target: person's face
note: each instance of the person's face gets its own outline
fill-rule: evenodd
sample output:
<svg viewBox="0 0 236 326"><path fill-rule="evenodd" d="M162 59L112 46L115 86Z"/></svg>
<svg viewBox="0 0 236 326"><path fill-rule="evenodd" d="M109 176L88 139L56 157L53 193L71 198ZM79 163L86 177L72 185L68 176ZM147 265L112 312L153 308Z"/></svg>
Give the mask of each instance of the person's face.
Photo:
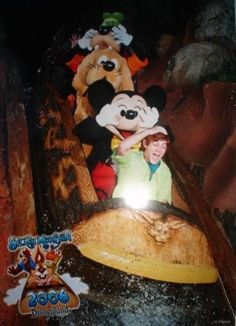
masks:
<svg viewBox="0 0 236 326"><path fill-rule="evenodd" d="M166 140L157 140L150 142L147 146L146 140L144 140L143 144L145 149L144 154L144 156L147 162L150 162L151 164L155 164L163 157L165 153L167 148L167 144Z"/></svg>

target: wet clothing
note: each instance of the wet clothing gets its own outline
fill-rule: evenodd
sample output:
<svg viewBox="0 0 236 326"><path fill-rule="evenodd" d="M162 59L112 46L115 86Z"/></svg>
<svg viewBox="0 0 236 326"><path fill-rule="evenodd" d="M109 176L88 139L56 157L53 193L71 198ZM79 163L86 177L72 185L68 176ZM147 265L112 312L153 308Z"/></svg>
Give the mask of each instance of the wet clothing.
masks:
<svg viewBox="0 0 236 326"><path fill-rule="evenodd" d="M171 204L171 186L172 182L170 170L163 160L160 160L158 164L150 168L147 162L144 158L143 151L137 152L131 151L125 155L117 155L115 152L112 156L113 161L116 165L117 171L117 184L113 193L112 197L124 197L125 192L129 187L132 189L137 189L140 187L145 187L148 193L148 200L157 200L161 202L166 202Z"/></svg>

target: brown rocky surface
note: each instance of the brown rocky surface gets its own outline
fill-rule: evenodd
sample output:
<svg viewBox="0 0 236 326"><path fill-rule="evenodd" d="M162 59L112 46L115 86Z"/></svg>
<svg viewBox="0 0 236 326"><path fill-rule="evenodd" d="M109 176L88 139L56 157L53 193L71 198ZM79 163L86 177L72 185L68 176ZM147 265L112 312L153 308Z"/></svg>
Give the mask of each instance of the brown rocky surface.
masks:
<svg viewBox="0 0 236 326"><path fill-rule="evenodd" d="M168 94L168 103L161 117L164 123L168 124L171 128L175 137L174 147L186 162L199 164L203 166L205 171L205 175L204 190L206 198L212 207L235 211L236 205L233 195L235 188L235 164L236 160L235 141L235 123L236 119L235 104L236 84L232 83L214 82L195 89L190 93L186 95L179 90Z"/></svg>

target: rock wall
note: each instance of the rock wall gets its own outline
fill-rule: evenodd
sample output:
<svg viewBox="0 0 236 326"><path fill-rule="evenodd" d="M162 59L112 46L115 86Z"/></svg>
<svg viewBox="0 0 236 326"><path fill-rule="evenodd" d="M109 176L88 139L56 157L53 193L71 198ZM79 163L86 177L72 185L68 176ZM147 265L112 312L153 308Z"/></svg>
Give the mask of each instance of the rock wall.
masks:
<svg viewBox="0 0 236 326"><path fill-rule="evenodd" d="M176 91L169 94L168 103L165 110L162 115L163 121L170 126L175 136L175 140L174 147L187 163L198 163L203 166L205 171L204 186L204 191L206 198L209 202L211 207L219 208L232 211L236 211L236 205L233 196L234 190L236 186L236 175L235 171L236 155L235 145L236 137L235 131L236 113L235 109L236 103L236 84L230 83L215 82L206 84L201 88L195 89L189 95L184 95Z"/></svg>
<svg viewBox="0 0 236 326"><path fill-rule="evenodd" d="M233 3L208 0L201 3L189 21L181 39L170 35L162 35L157 42L156 52L158 56L149 67L140 73L138 83L139 89L142 93L147 87L153 84L158 84L166 88L168 100L166 107L161 116L162 121L170 126L175 137L174 147L187 163L200 165L204 171L203 189L206 199L211 207L223 210L236 211L236 203L233 195L236 190L236 174L235 170L236 156L235 145L236 141L235 122L236 116L235 109L236 105L235 50L235 37L233 13Z"/></svg>

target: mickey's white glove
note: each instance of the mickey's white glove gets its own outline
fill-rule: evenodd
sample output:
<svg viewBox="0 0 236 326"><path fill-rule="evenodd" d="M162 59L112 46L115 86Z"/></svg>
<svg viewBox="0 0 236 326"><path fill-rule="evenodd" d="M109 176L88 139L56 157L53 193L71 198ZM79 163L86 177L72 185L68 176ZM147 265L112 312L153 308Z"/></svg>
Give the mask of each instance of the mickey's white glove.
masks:
<svg viewBox="0 0 236 326"><path fill-rule="evenodd" d="M154 107L150 108L151 107L146 107L145 110L140 112L139 115L143 121L144 122L141 122L139 126L142 128L151 128L157 123L159 118L159 114L158 110Z"/></svg>
<svg viewBox="0 0 236 326"><path fill-rule="evenodd" d="M81 49L86 49L86 48L90 51L92 50L91 41L92 38L98 33L97 30L91 29L89 29L84 35L81 39L78 40L78 45L79 45Z"/></svg>
<svg viewBox="0 0 236 326"><path fill-rule="evenodd" d="M155 135L153 134L161 133L166 135L168 134L166 129L164 127L160 126L155 126L149 129L147 129L149 135Z"/></svg>
<svg viewBox="0 0 236 326"><path fill-rule="evenodd" d="M111 33L112 37L115 39L118 44L122 43L127 46L130 44L133 38L133 36L127 33L126 28L122 25L120 23L120 25L113 27Z"/></svg>
<svg viewBox="0 0 236 326"><path fill-rule="evenodd" d="M102 127L104 127L108 125L112 125L114 126L118 125L118 119L120 116L120 108L113 104L106 104L101 110L99 114L95 118L98 124Z"/></svg>

